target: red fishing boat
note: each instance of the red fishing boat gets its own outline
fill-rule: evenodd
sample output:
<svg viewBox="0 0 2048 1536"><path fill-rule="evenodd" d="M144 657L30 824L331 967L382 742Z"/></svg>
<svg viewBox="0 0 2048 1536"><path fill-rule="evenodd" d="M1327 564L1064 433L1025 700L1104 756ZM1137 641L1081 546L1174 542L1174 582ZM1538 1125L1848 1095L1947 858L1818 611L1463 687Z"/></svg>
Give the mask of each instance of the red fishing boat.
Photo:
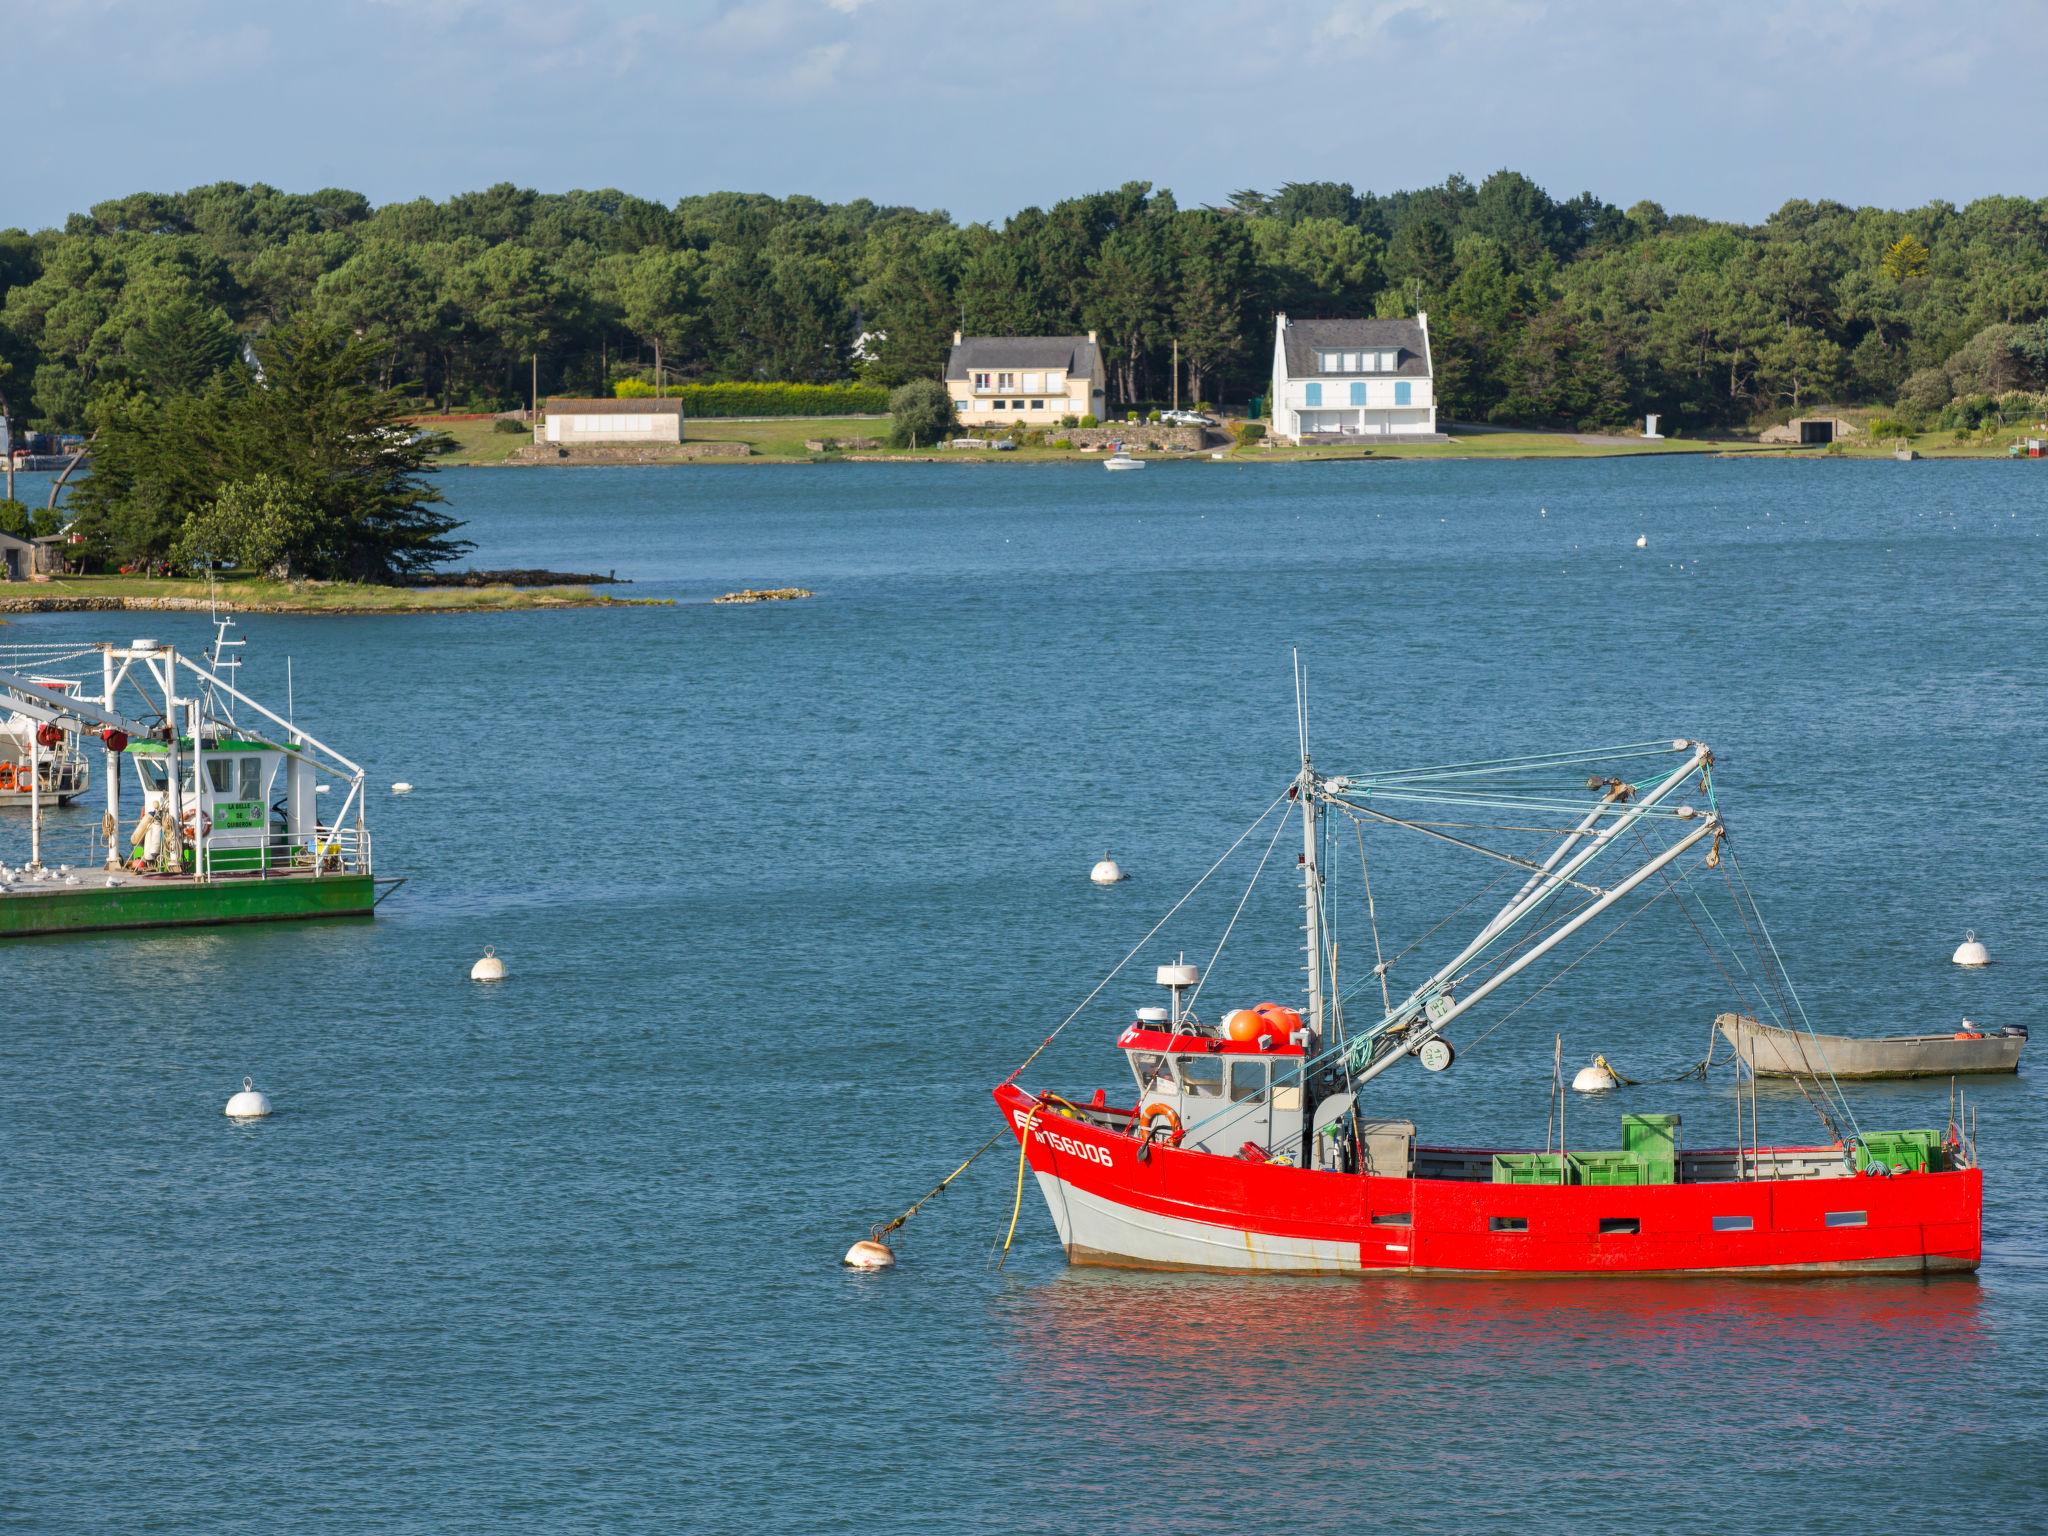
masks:
<svg viewBox="0 0 2048 1536"><path fill-rule="evenodd" d="M1071 1262L1132 1267L1332 1273L1889 1275L1975 1269L1981 1253L1981 1176L1966 1115L1953 1108L1945 1130L1865 1132L1821 1060L1804 1086L1824 1130L1814 1145L1758 1145L1753 1081L1745 1130L1739 1077L1735 1145L1688 1148L1679 1115L1621 1114L1610 1145L1565 1140L1567 1087L1556 1069L1545 1148L1435 1146L1406 1119L1372 1117L1368 1089L1396 1066L1446 1072L1458 1058L1451 1038L1513 1002L1513 1012L1652 905L1686 917L1701 937L1741 934L1750 947L1722 971L1751 1015L1809 1027L1725 836L1706 744L1682 740L1376 775L1324 776L1313 768L1304 738L1300 771L1234 850L1278 812L1274 836L1299 814L1307 960L1304 1008L1267 1003L1203 1020L1200 971L1182 962L1157 967L1171 1006L1143 1009L1115 1042L1128 1061L1130 1087L1077 1099L1018 1086L1023 1067L994 1092L1027 1164ZM1449 959L1402 993L1382 950L1364 834L1414 834L1505 865L1520 887ZM1337 826L1355 839L1376 964L1353 983L1349 1018L1329 916L1328 873ZM1695 785L1702 807L1680 800Z"/></svg>

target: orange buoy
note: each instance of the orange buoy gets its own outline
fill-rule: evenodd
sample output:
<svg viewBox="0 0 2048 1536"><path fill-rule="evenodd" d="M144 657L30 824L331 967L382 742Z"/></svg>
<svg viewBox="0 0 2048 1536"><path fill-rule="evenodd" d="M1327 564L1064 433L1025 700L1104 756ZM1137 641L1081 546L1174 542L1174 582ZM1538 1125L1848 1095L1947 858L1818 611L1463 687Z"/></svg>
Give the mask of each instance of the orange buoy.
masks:
<svg viewBox="0 0 2048 1536"><path fill-rule="evenodd" d="M1262 1015L1252 1009L1237 1009L1228 1014L1224 1021L1225 1032L1229 1039L1236 1042L1253 1042L1262 1034L1274 1034L1275 1026Z"/></svg>
<svg viewBox="0 0 2048 1536"><path fill-rule="evenodd" d="M1271 1022L1281 1036L1289 1036L1303 1027L1304 1022L1300 1012L1276 1003L1262 1003L1254 1010Z"/></svg>

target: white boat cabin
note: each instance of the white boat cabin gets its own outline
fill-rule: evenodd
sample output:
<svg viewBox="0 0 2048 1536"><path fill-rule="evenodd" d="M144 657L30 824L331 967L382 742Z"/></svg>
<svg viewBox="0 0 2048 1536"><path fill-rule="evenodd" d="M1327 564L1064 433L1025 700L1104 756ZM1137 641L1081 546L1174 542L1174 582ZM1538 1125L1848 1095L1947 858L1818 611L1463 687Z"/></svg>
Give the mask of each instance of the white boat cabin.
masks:
<svg viewBox="0 0 2048 1536"><path fill-rule="evenodd" d="M1124 1032L1117 1044L1126 1051L1138 1091L1137 1110L1141 1117L1152 1104L1168 1108L1182 1134L1179 1145L1234 1157L1250 1142L1264 1155L1298 1158L1304 1131L1303 1045L1275 1038L1264 1048L1256 1041L1233 1041L1184 1022L1179 1031L1141 1019Z"/></svg>
<svg viewBox="0 0 2048 1536"><path fill-rule="evenodd" d="M183 855L188 871L194 866L193 829L200 815L205 818L204 853L208 872L258 871L311 864L321 832L316 809L316 770L311 762L261 739L228 737L197 743L183 736L177 745L180 780L178 798L185 835ZM130 740L122 754L133 766L145 809L162 805L169 783L169 750L161 740ZM140 842L129 849L131 860L148 855Z"/></svg>

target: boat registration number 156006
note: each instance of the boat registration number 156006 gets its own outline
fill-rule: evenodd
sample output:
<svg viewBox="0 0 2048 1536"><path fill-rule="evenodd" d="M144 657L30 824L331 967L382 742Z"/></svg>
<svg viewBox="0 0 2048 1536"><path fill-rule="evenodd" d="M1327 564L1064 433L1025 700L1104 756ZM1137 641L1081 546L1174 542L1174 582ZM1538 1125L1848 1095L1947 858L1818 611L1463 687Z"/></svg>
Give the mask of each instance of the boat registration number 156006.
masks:
<svg viewBox="0 0 2048 1536"><path fill-rule="evenodd" d="M1073 1139L1050 1130L1041 1125L1031 1125L1029 1111L1014 1112L1014 1118L1020 1129L1026 1129L1057 1152L1095 1162L1105 1167L1113 1166L1112 1156L1107 1149Z"/></svg>

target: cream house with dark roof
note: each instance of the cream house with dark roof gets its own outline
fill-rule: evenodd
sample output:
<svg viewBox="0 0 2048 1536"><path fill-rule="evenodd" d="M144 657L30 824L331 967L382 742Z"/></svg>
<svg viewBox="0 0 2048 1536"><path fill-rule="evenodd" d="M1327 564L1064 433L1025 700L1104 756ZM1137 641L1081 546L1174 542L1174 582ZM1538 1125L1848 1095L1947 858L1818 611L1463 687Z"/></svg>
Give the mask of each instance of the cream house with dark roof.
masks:
<svg viewBox="0 0 2048 1536"><path fill-rule="evenodd" d="M1271 395L1272 434L1296 443L1310 436L1433 435L1437 429L1427 314L1419 313L1411 319L1351 319L1291 320L1284 313L1277 316Z"/></svg>
<svg viewBox="0 0 2048 1536"><path fill-rule="evenodd" d="M1064 415L1105 417L1106 407L1103 366L1094 331L1082 336L1022 337L965 337L956 330L945 377L959 421L968 426L1025 422L1031 425L1056 425Z"/></svg>

